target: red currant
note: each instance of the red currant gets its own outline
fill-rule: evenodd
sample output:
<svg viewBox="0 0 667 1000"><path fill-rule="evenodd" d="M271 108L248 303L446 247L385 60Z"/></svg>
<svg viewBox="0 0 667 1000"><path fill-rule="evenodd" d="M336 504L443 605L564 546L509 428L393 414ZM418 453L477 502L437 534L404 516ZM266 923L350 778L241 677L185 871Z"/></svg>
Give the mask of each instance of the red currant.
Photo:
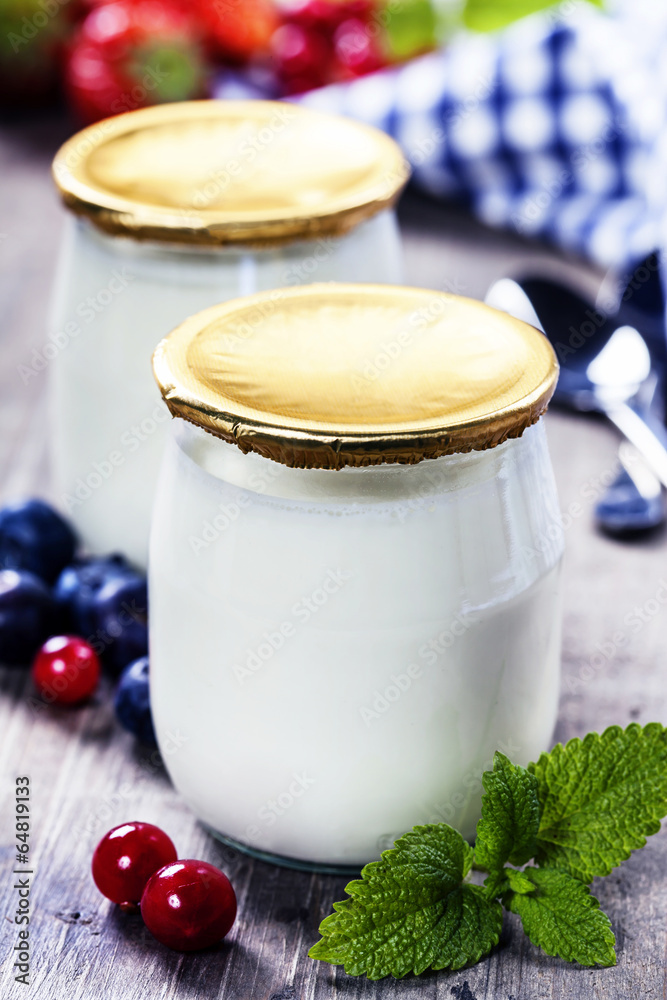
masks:
<svg viewBox="0 0 667 1000"><path fill-rule="evenodd" d="M328 67L331 57L330 47L326 39L316 31L294 24L284 24L272 35L271 48L274 65L287 93L297 93L323 85L326 81Z"/></svg>
<svg viewBox="0 0 667 1000"><path fill-rule="evenodd" d="M97 887L104 896L128 909L139 903L147 883L151 876L165 865L177 860L177 852L171 839L158 827L145 822L128 822L109 831L98 844L92 859L92 874Z"/></svg>
<svg viewBox="0 0 667 1000"><path fill-rule="evenodd" d="M180 860L162 868L151 877L145 888L141 901L141 914L148 929L160 942L177 951L192 951L206 948L220 941L230 930L236 917L237 905L235 892L227 876L213 865L198 860Z"/></svg>
<svg viewBox="0 0 667 1000"><path fill-rule="evenodd" d="M97 655L90 645L82 639L75 636L61 635L49 638L38 652L33 662L32 675L35 685L42 696L50 702L61 704L74 704L87 698L96 690L100 675L100 663Z"/></svg>
<svg viewBox="0 0 667 1000"><path fill-rule="evenodd" d="M384 64L383 56L375 39L365 24L360 20L352 18L343 22L337 29L334 36L335 53L343 70L354 76L360 76L380 69Z"/></svg>
<svg viewBox="0 0 667 1000"><path fill-rule="evenodd" d="M309 27L315 27L330 33L343 21L350 17L370 17L375 8L375 0L284 0L282 7L284 16L287 21Z"/></svg>

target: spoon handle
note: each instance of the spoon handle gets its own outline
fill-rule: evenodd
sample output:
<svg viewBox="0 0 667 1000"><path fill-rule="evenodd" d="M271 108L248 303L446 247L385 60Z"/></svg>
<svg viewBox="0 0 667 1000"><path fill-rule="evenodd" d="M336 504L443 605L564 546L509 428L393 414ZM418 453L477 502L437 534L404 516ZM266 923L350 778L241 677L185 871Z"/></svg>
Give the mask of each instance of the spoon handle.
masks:
<svg viewBox="0 0 667 1000"><path fill-rule="evenodd" d="M633 444L642 455L663 486L667 487L667 449L664 443L639 414L624 402L620 404L605 407L605 412L608 417L628 440Z"/></svg>

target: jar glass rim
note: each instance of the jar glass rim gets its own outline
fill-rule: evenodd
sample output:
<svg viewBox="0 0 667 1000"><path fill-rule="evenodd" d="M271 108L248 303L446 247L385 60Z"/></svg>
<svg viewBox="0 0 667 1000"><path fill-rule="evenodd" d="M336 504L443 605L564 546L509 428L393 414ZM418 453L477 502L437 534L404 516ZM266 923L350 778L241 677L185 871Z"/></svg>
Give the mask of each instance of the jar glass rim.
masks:
<svg viewBox="0 0 667 1000"><path fill-rule="evenodd" d="M252 452L244 454L228 442L216 438L190 422L178 420L172 425L172 436L176 446L206 478L211 477L239 490L269 498L310 503L319 502L329 507L353 503L361 506L397 499L415 503L415 509L428 504L432 498L470 488L478 489L497 480L499 475L505 475L520 462L533 461L535 450L546 445L542 422L529 427L520 438L509 438L492 450L457 453L414 464L388 464L344 467L340 470L289 467Z"/></svg>

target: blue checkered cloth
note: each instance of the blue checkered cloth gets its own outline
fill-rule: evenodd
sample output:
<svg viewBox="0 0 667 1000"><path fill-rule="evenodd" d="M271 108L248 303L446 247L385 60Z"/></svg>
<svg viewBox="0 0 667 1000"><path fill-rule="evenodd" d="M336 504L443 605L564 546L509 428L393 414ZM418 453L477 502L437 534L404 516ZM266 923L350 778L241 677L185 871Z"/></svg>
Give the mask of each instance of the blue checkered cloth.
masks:
<svg viewBox="0 0 667 1000"><path fill-rule="evenodd" d="M551 12L530 17L495 35L462 34L441 51L417 59L402 67L310 93L299 100L305 105L348 115L379 127L397 139L414 169L414 183L434 196L461 199L483 222L547 240L605 266L628 267L665 243L667 213L667 58L667 6L660 0L619 1L612 15L586 4L567 1Z"/></svg>

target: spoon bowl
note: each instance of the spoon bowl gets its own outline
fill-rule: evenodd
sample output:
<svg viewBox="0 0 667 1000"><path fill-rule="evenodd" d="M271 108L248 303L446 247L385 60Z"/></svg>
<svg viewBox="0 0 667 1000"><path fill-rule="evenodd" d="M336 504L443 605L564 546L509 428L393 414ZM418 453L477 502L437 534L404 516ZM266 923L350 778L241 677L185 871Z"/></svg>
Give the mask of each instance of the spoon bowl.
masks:
<svg viewBox="0 0 667 1000"><path fill-rule="evenodd" d="M636 396L644 383L649 379L651 372L651 360L647 345L637 330L630 326L620 326L614 332L600 352L587 366L586 376L593 386L593 404L590 408L598 408L605 412L611 406L626 402Z"/></svg>
<svg viewBox="0 0 667 1000"><path fill-rule="evenodd" d="M596 312L585 300L570 290L547 279L529 278L518 281L503 277L491 287L485 299L486 303L533 325L547 336L555 350L560 364L559 379L553 401L581 412L608 412L609 407L634 399L646 385L654 387L650 354L642 335L632 326L617 324L613 319Z"/></svg>
<svg viewBox="0 0 667 1000"><path fill-rule="evenodd" d="M576 293L548 279L528 278L517 281L506 278L494 283L485 298L486 303L532 324L545 333L555 349L561 368L554 401L577 411L597 411L605 414L638 450L663 486L667 486L667 436L648 411L648 404L655 392L656 378L651 366L651 357L644 339L634 327L596 311ZM631 488L637 486L630 477Z"/></svg>

